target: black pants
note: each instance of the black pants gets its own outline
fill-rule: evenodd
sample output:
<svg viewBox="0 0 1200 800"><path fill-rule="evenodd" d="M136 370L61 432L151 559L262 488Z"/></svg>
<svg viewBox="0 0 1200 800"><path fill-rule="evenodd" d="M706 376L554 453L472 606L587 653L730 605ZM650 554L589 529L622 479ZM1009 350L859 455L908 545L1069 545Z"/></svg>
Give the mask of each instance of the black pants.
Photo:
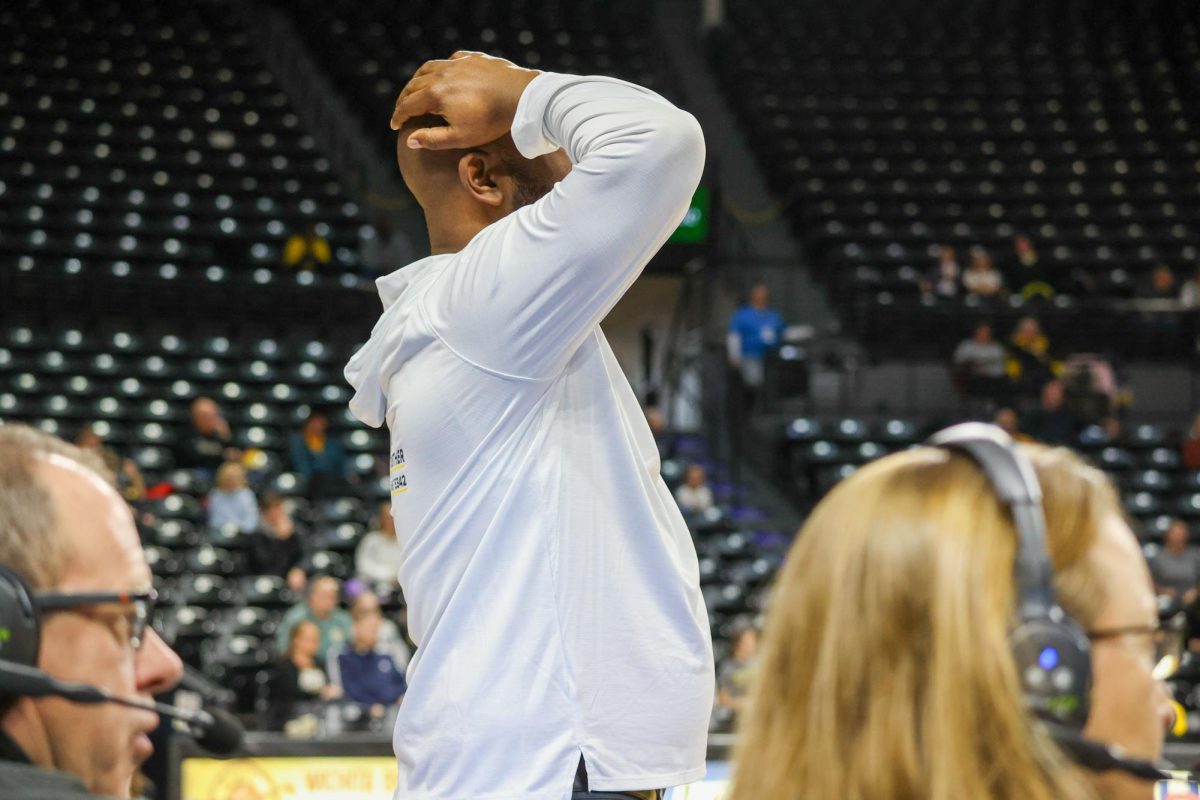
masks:
<svg viewBox="0 0 1200 800"><path fill-rule="evenodd" d="M573 800L662 800L666 792L662 789L608 791L590 791L584 758L581 756L574 783L572 796Z"/></svg>

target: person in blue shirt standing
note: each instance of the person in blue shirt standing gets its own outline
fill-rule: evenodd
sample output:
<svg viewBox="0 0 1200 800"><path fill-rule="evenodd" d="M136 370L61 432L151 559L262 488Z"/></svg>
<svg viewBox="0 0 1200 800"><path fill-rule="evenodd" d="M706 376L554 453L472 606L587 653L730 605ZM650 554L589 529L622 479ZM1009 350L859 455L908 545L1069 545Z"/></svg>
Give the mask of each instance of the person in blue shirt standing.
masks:
<svg viewBox="0 0 1200 800"><path fill-rule="evenodd" d="M390 655L381 652L377 649L382 616L377 607L373 609L356 609L353 620L352 637L348 646L331 654L329 661L329 672L334 683L341 686L344 698L358 703L366 709L371 719L381 719L391 706L398 704L407 689L406 681Z"/></svg>
<svg viewBox="0 0 1200 800"><path fill-rule="evenodd" d="M764 381L764 362L767 354L779 347L785 324L780 314L769 307L769 292L766 284L757 284L750 291L748 303L736 311L731 319L727 341L730 364L739 372L751 406Z"/></svg>

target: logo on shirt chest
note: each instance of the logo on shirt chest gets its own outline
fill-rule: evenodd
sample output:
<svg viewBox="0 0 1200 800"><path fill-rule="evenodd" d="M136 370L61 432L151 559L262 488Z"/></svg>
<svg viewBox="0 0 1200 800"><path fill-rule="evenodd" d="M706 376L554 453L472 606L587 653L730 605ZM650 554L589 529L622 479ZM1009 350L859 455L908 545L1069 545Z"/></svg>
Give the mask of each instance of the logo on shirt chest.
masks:
<svg viewBox="0 0 1200 800"><path fill-rule="evenodd" d="M402 448L397 448L391 452L389 460L390 472L390 481L391 493L393 496L408 490L408 485L405 471L406 463L404 451Z"/></svg>

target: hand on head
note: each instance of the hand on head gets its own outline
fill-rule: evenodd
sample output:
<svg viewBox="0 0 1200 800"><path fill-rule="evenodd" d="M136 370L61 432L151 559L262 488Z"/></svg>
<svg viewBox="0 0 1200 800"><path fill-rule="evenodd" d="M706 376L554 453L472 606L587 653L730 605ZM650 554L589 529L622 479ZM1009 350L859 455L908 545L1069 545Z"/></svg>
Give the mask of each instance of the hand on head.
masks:
<svg viewBox="0 0 1200 800"><path fill-rule="evenodd" d="M419 68L400 94L391 119L391 129L399 131L409 119L435 114L447 121L445 126L419 128L408 135L408 147L439 150L472 148L489 143L509 132L522 92L540 72L518 67L507 60L476 52L458 51L450 59L429 61Z"/></svg>

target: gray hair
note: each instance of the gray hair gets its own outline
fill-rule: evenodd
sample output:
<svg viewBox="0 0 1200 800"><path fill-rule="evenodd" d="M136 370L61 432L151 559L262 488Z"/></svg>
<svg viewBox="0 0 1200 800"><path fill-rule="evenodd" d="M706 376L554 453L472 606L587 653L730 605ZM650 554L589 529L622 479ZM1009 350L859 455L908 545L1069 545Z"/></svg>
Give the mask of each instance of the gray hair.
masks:
<svg viewBox="0 0 1200 800"><path fill-rule="evenodd" d="M114 478L98 457L60 439L25 425L0 424L0 561L32 589L53 587L61 578L71 556L69 545L61 535L54 501L49 489L35 475L37 458L53 454L67 458L92 470L111 484Z"/></svg>

